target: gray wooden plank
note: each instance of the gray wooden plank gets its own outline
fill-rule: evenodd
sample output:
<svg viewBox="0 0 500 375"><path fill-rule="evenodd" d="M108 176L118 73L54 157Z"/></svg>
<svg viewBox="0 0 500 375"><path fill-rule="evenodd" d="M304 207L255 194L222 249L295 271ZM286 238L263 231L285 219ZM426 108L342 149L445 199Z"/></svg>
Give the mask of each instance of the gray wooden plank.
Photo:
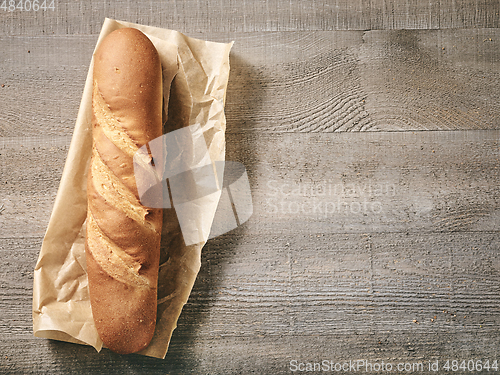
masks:
<svg viewBox="0 0 500 375"><path fill-rule="evenodd" d="M180 358L170 357L168 361L161 362L153 359L139 359L134 356L124 358L108 353L96 358L90 353L83 354L81 349L68 350L66 344L52 342L43 346L44 350L51 350L54 354L43 358L44 362L34 362L31 347L26 345L26 341L13 342L11 346L25 355L28 363L15 363L9 357L11 372L7 371L3 373L41 374L45 371L55 374L76 374L84 372L88 374L99 374L104 371L110 374L189 374L212 373L239 374L271 373L276 374L290 374L293 361L300 363L330 361L336 363L363 360L373 363L392 363L394 367L392 372L397 373L396 367L398 363L424 363L427 367L429 362L439 360L441 371L444 364L443 358L452 358L457 353L451 347L475 339L479 347L484 347L485 343L470 332L462 332L455 336L447 334L426 334L421 336L421 341L415 341L411 334L401 335L359 335L359 345L353 346L344 335L333 333L326 337L297 337L290 344L289 354L285 354L276 349L282 342L281 337L261 338L258 344L242 338L223 337L212 340L200 341L194 345L200 348L201 354L198 361L192 360L185 362ZM472 348L469 354L465 354L465 358L488 358L484 353ZM361 349L362 356L356 357L347 350L357 348ZM490 347L489 359L494 356L494 349ZM212 350L216 342L221 350ZM359 373L371 373L360 367ZM442 345L442 340L448 339L449 343ZM310 348L306 353L303 349L306 345ZM398 353L394 357L390 357L394 350ZM430 354L420 355L425 350ZM201 350L202 345L209 349ZM230 358L228 353L235 353ZM485 371L476 373L489 373Z"/></svg>
<svg viewBox="0 0 500 375"><path fill-rule="evenodd" d="M426 231L433 232L497 230L500 226L499 153L499 130L485 131L417 132L301 134L292 133L276 134L237 132L228 134L227 159L240 161L246 165L251 183L254 206L254 218L247 228L253 233L300 233L307 235L314 233L328 233L417 232Z"/></svg>
<svg viewBox="0 0 500 375"><path fill-rule="evenodd" d="M392 373L397 373L398 363L422 364L428 367L429 362L439 361L441 374L446 374L444 358L473 358L482 358L483 363L489 358L496 358L494 344L483 340L470 331L462 331L455 335L446 333L429 333L421 335L418 341L410 332L406 334L391 335L390 333L363 335L357 335L357 344L353 344L346 335L333 333L327 336L294 337L290 342L286 353L278 349L283 346L283 337L263 337L253 341L239 337L219 337L195 342L197 357L186 358L182 356L182 347L175 347L177 356L170 356L164 361L147 358L139 358L134 355L127 357L119 356L107 351L100 355L96 355L88 348L57 342L38 343L44 354L40 355L34 351L28 340L13 341L10 347L25 356L24 362L16 361L9 355L1 365L4 374L79 374L83 372L87 374L100 374L104 371L108 374L196 374L204 373L249 374L261 373L290 374L295 364L301 363L328 362L339 363L365 361L373 364L390 363L394 366ZM469 351L453 349L473 340L478 345ZM361 362L358 373L370 373ZM476 373L487 374L487 370ZM421 371L426 374L435 372Z"/></svg>
<svg viewBox="0 0 500 375"><path fill-rule="evenodd" d="M44 234L48 223L64 165L70 141L70 137L51 137L43 136L38 138L31 138L21 137L0 139L0 205L3 205L4 210L0 215L0 237L13 237L40 236Z"/></svg>
<svg viewBox="0 0 500 375"><path fill-rule="evenodd" d="M344 32L273 34L263 36L260 44L254 39L251 44L242 39L235 44L228 93L227 114L229 127L234 123L238 128L268 130L279 132L311 132L396 130L497 129L500 110L497 86L500 81L498 28L477 30ZM238 48L238 42L246 43Z"/></svg>
<svg viewBox="0 0 500 375"><path fill-rule="evenodd" d="M450 358L496 358L498 341L500 273L499 242L498 232L432 233L324 234L307 236L300 234L280 235L249 235L244 226L208 242L203 252L202 267L189 301L180 317L167 358L163 361L135 356L120 356L105 350L100 354L88 347L35 338L31 334L31 294L32 272L42 237L0 239L0 252L5 264L0 274L0 308L4 312L0 318L2 360L0 364L2 373L97 373L105 368L107 373L221 373L289 373L290 360L302 362L365 360L397 363L411 360L426 361Z"/></svg>
<svg viewBox="0 0 500 375"><path fill-rule="evenodd" d="M75 365L89 373L97 373L103 366L112 372L165 371L188 373L247 373L258 372L289 373L291 360L303 361L365 359L373 361L439 360L467 356L490 358L496 354L500 319L499 197L498 187L499 131L297 134L272 134L233 132L228 134L228 160L239 160L247 166L254 198L254 216L241 227L209 242L203 251L202 268L174 335L172 349L164 362L137 357L120 357L106 351L99 355L89 348L37 339L31 336L31 293L32 273L42 236L28 237L22 226L40 227L48 214L39 209L36 216L1 234L0 251L5 266L0 273L0 310L5 311L0 318L1 348L6 357L2 370L31 373L71 373ZM314 198L330 200L331 196L318 194L322 181L339 177L336 193L343 199L355 202L363 198L358 186L380 184L395 187L364 190L371 198L382 199L383 211L363 214L349 210L332 215L306 215L289 208L292 202L308 206ZM29 146L18 151L16 142L4 140L3 152L9 148L18 152L10 161L25 160L25 180L42 172L37 164L51 151L42 147ZM288 207L286 211L274 212L266 208L266 197L273 196L276 185ZM33 184L16 198L30 200L54 185ZM2 227L16 217L15 213L4 212ZM15 361L19 353L24 353L29 361ZM64 153L62 148L56 159L63 161ZM296 186L303 186L297 193L290 193ZM277 184L268 186L272 178Z"/></svg>
<svg viewBox="0 0 500 375"><path fill-rule="evenodd" d="M364 95L357 53L362 42L363 32L330 32L326 33L273 33L265 36L251 35L247 42L244 38L235 44L231 65L231 72L227 95L227 111L228 127L234 126L239 129L259 129L279 132L296 131L325 131L359 129L369 126L369 115L364 109Z"/></svg>
<svg viewBox="0 0 500 375"><path fill-rule="evenodd" d="M466 30L417 32L380 32L376 31L366 34L362 48L362 61L363 87L366 97L365 107L370 116L372 128L401 130L422 129L421 130L498 128L499 98L495 86L499 83L500 60L495 56L500 47L495 42L498 38L496 30Z"/></svg>
<svg viewBox="0 0 500 375"><path fill-rule="evenodd" d="M344 334L382 332L390 326L391 333L404 332L410 329L422 333L437 331L455 332L464 329L497 336L496 328L500 320L499 297L500 258L497 252L499 244L497 232L430 235L385 233L368 235L344 234L323 234L319 236L288 235L278 238L249 235L239 231L210 242L204 250L204 265L190 299L182 314L187 316L178 326L195 326L201 337L236 336L253 338L261 336L327 335L332 331ZM7 266L1 274L2 294L1 302L2 310L11 312L1 317L0 329L12 339L25 338L31 334L31 295L32 273L41 241L40 237L25 238L2 238L0 250Z"/></svg>
<svg viewBox="0 0 500 375"><path fill-rule="evenodd" d="M208 32L250 32L300 30L361 30L475 28L499 28L499 14L500 6L496 0L442 0L435 2L420 0L399 1L395 0L358 0L354 1L340 0L333 1L284 2L276 0L238 2L233 0L218 0L209 2L201 2L196 0L167 2L156 0L146 3L132 3L123 0L111 2L63 2L54 0L55 10L28 11L16 9L10 13L8 3L6 10L0 8L0 21L3 26L2 35L22 35L26 36L82 34L98 34L105 17L175 29L185 33Z"/></svg>
<svg viewBox="0 0 500 375"><path fill-rule="evenodd" d="M15 37L0 37L0 47L3 51L0 57L0 98L2 110L0 114L0 135L4 137L28 136L40 136L40 132L46 136L63 136L72 134L92 54L97 37L47 37L42 36L33 38Z"/></svg>
<svg viewBox="0 0 500 375"><path fill-rule="evenodd" d="M500 314L498 306L499 276L499 265L497 232L448 234L398 234L394 233L360 234L283 235L279 237L250 235L243 230L230 238L212 241L203 254L208 268L198 276L203 290L197 288L190 299L193 305L206 303L211 309L200 314L198 324L203 335L246 336L326 335L332 332L345 334L379 332L389 329L392 333L410 331L421 333L481 329L482 334L495 336ZM469 264L471 257L476 257L475 269L463 271L463 266ZM230 253L225 250L229 239L233 245Z"/></svg>
<svg viewBox="0 0 500 375"><path fill-rule="evenodd" d="M221 41L236 40L231 56L231 71L228 89L226 111L229 129L256 129L277 132L314 132L388 130L498 129L500 112L498 86L500 82L499 29L364 32L354 31L209 34L206 38ZM0 37L0 47L5 53L1 55L0 98L3 109L0 113L0 136L38 136L41 130L47 136L71 135L96 36L68 37Z"/></svg>
<svg viewBox="0 0 500 375"><path fill-rule="evenodd" d="M485 231L498 230L500 223L499 156L499 130L483 131L325 133L320 135L311 133L285 133L281 134L229 132L227 136L227 159L242 162L247 168L252 187L255 217L248 229L255 233L285 233L289 230L306 234L312 233L430 232ZM12 237L24 237L28 227L32 235L39 235L45 231L67 152L67 137L63 137L58 146L22 146L14 142L0 150L2 182L0 192L5 211L0 215L1 232Z"/></svg>

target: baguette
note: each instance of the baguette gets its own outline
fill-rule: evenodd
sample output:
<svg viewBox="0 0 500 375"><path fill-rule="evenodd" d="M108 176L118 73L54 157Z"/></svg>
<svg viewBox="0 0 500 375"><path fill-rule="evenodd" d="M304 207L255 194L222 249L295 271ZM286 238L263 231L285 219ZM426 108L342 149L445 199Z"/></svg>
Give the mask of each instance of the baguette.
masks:
<svg viewBox="0 0 500 375"><path fill-rule="evenodd" d="M163 96L162 91L162 70L159 56L152 42L139 30L132 28L124 28L114 31L104 38L94 55L92 107L92 128L93 146L87 184L88 207L85 245L90 299L94 321L99 335L106 347L115 352L125 354L137 352L147 347L154 335L157 305L157 289L162 219L162 210L145 207L140 202L133 169L133 155L141 146L162 135Z"/></svg>

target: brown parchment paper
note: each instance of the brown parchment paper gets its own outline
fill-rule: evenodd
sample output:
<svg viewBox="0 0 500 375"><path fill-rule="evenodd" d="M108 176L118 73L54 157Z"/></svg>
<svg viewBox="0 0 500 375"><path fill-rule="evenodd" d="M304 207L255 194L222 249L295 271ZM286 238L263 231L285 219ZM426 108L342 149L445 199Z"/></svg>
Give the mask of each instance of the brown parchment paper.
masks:
<svg viewBox="0 0 500 375"><path fill-rule="evenodd" d="M86 176L91 154L92 136L91 131L92 59L62 177L34 273L33 298L33 328L35 336L89 345L100 351L103 345L94 326L88 292L84 243L87 205L86 188ZM225 156L225 124L224 105L229 72L229 54L233 43L216 43L188 37L176 31L119 21L106 18L97 42L95 49L104 37L117 28L137 27L150 38L160 54L163 70L164 87L171 86L171 90L165 90L165 111L168 115L164 133L195 124L201 126L211 161L223 161ZM164 219L159 276L157 327L152 343L139 354L160 358L165 358L171 336L183 307L189 296L201 264L201 250L206 241L220 195L214 193L199 205L205 209L203 216L195 220L205 241L189 246L185 245L176 216L173 209L164 209Z"/></svg>

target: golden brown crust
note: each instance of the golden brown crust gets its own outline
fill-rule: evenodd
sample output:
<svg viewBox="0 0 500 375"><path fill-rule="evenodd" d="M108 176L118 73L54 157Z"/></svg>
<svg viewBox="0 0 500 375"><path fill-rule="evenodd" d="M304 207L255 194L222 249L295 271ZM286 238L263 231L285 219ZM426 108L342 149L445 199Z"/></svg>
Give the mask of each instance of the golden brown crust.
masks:
<svg viewBox="0 0 500 375"><path fill-rule="evenodd" d="M126 28L114 31L104 39L94 55L93 126L93 150L88 176L88 201L86 253L90 298L94 320L100 337L108 348L122 354L137 352L148 346L154 333L156 318L157 288L162 218L162 210L145 207L140 203L133 171L133 154L142 146L162 134L162 83L160 59L155 48L149 39L137 29Z"/></svg>

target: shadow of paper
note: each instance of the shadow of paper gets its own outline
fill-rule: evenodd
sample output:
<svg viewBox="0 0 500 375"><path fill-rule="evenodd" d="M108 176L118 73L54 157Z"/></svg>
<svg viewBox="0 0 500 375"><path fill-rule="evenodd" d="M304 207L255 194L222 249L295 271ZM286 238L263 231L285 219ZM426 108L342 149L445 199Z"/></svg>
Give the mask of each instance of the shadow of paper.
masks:
<svg viewBox="0 0 500 375"><path fill-rule="evenodd" d="M170 363L175 362L178 369L188 369L194 373L199 369L203 360L204 345L210 345L210 341L216 341L223 334L233 334L233 332L215 332L207 328L212 310L217 308L218 291L224 279L224 271L233 258L236 249L240 244L247 230L247 224L245 223L232 230L217 237L208 240L202 250L201 267L187 304L183 307L183 311L179 318L177 327L172 336L170 347L165 360ZM249 157L257 152L253 135L254 129L253 123L248 121L242 124L233 120L238 118L237 113L242 111L255 113L250 118L256 118L262 103L256 98L261 98L259 83L264 80L258 75L262 74L247 63L236 53L232 53L230 57L231 71L227 91L227 97L225 109L227 122L226 131L226 160L241 162L247 169L248 179L251 191L254 181L252 171L246 163ZM247 101L240 93L253 90L252 100ZM239 140L244 128L245 142ZM202 330L205 336L200 338L199 334Z"/></svg>

